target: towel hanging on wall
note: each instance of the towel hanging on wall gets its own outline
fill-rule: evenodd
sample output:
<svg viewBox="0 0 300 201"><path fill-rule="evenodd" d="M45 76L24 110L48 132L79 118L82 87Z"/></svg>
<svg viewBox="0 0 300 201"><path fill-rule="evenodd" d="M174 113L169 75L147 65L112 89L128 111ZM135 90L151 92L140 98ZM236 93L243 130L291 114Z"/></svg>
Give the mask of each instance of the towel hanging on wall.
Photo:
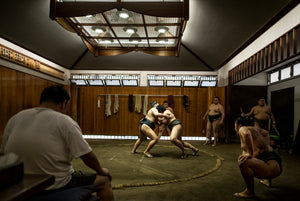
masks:
<svg viewBox="0 0 300 201"><path fill-rule="evenodd" d="M135 95L135 111L139 113L141 113L142 105L142 99L141 95Z"/></svg>
<svg viewBox="0 0 300 201"><path fill-rule="evenodd" d="M170 106L173 110L174 108L174 100L173 95L168 95L168 102L169 108Z"/></svg>
<svg viewBox="0 0 300 201"><path fill-rule="evenodd" d="M111 95L106 95L106 102L105 111L106 117L110 116L111 114Z"/></svg>
<svg viewBox="0 0 300 201"><path fill-rule="evenodd" d="M115 95L114 104L114 114L118 112L119 110L119 98L117 94Z"/></svg>
<svg viewBox="0 0 300 201"><path fill-rule="evenodd" d="M145 95L144 98L143 112L143 113L146 117L147 114L148 108L148 95Z"/></svg>

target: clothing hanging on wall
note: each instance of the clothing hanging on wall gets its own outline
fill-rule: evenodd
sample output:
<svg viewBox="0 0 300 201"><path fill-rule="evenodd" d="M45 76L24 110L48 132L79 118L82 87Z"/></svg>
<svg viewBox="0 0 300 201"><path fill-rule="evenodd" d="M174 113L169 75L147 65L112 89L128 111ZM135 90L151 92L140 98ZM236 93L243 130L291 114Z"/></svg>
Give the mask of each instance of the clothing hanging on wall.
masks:
<svg viewBox="0 0 300 201"><path fill-rule="evenodd" d="M142 99L141 95L135 95L135 111L139 113L141 113L142 105Z"/></svg>
<svg viewBox="0 0 300 201"><path fill-rule="evenodd" d="M116 93L115 95L114 102L114 114L118 112L119 110L119 97Z"/></svg>
<svg viewBox="0 0 300 201"><path fill-rule="evenodd" d="M145 95L144 98L143 112L143 113L146 117L147 114L148 108L148 95Z"/></svg>
<svg viewBox="0 0 300 201"><path fill-rule="evenodd" d="M185 95L183 97L183 105L187 112L189 112L189 97Z"/></svg>
<svg viewBox="0 0 300 201"><path fill-rule="evenodd" d="M129 103L128 101L129 107L129 112L133 112L133 95L131 95L133 94L129 95Z"/></svg>
<svg viewBox="0 0 300 201"><path fill-rule="evenodd" d="M102 97L98 96L97 103L97 107L100 108L101 102L101 98Z"/></svg>
<svg viewBox="0 0 300 201"><path fill-rule="evenodd" d="M168 95L168 102L169 108L170 106L173 110L174 108L174 100L173 95Z"/></svg>
<svg viewBox="0 0 300 201"><path fill-rule="evenodd" d="M106 102L105 111L106 117L110 116L111 114L111 95L106 95Z"/></svg>

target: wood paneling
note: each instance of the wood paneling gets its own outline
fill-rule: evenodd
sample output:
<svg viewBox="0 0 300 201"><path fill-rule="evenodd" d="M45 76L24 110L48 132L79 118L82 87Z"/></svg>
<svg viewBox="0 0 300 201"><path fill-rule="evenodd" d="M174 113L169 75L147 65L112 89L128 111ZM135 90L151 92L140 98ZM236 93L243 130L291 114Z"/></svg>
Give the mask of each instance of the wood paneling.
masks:
<svg viewBox="0 0 300 201"><path fill-rule="evenodd" d="M22 110L25 109L37 106L39 105L40 95L43 89L48 86L54 84L54 82L49 81L39 78L14 70L4 67L0 67L0 109L1 113L0 118L0 143L1 141L5 126L7 122L13 115Z"/></svg>
<svg viewBox="0 0 300 201"><path fill-rule="evenodd" d="M137 135L139 131L139 120L145 116L141 113L133 112L129 112L128 101L129 99L128 94L138 95L136 94L148 95L148 103L155 101L159 103L163 103L163 101L168 99L168 95L182 95L180 96L174 96L174 108L175 116L182 121L183 127L183 136L204 136L203 130L206 126L206 121L203 121L202 118L208 107L212 102L215 96L219 96L224 106L225 102L225 87L209 88L192 88L162 87L86 87L80 86L78 89L78 121L80 126L85 134L125 135ZM105 94L111 94L111 111L112 115L107 118L105 114L105 103L106 99ZM119 111L115 115L113 112L114 98L114 94L122 94L126 96L119 96ZM183 105L183 95L187 95L189 98L189 107L187 111ZM100 99L101 103L99 108L97 107L98 95L101 94ZM142 96L142 104L144 100L144 96ZM135 102L135 95L133 98L133 102Z"/></svg>
<svg viewBox="0 0 300 201"><path fill-rule="evenodd" d="M139 131L139 120L145 116L141 113L133 112L129 112L128 101L128 94L134 94L149 95L148 99L148 103L155 101L161 103L168 99L167 95L181 95L179 96L174 96L174 106L175 116L182 121L183 127L183 136L205 136L205 132L206 122L202 120L203 116L207 110L208 106L212 103L214 97L219 95L222 105L225 105L225 87L209 88L192 88L162 87L80 87L72 85L64 87L71 92L71 101L68 113L73 119L77 120L84 134L121 135L137 135ZM0 125L0 141L1 141L4 129L7 122L14 114L24 109L35 107L39 105L40 94L45 87L55 84L54 82L49 81L4 67L0 67L0 104L1 108ZM105 116L105 94L112 94L111 99L111 111L112 115L108 117ZM119 110L115 115L113 112L114 98L114 94L123 94L127 96L119 96ZM183 107L183 95L189 96L189 105L188 110ZM101 102L100 108L97 107L98 95L102 93ZM135 102L135 96L132 101ZM142 96L142 105L144 100Z"/></svg>

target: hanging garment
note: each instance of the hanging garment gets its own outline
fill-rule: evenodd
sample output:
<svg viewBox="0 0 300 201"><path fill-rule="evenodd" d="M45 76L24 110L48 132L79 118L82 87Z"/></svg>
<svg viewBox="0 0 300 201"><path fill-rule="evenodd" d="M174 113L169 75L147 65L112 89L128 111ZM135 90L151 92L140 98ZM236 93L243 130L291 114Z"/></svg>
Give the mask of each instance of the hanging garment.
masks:
<svg viewBox="0 0 300 201"><path fill-rule="evenodd" d="M129 95L129 103L128 101L129 105L129 112L133 112L133 95Z"/></svg>
<svg viewBox="0 0 300 201"><path fill-rule="evenodd" d="M174 108L174 100L173 95L168 95L168 102L169 108L170 106L173 110Z"/></svg>
<svg viewBox="0 0 300 201"><path fill-rule="evenodd" d="M105 111L106 117L107 117L111 115L111 95L106 95L106 100Z"/></svg>
<svg viewBox="0 0 300 201"><path fill-rule="evenodd" d="M135 111L139 113L141 113L142 105L142 100L141 95L135 95Z"/></svg>
<svg viewBox="0 0 300 201"><path fill-rule="evenodd" d="M114 102L114 114L118 112L119 110L119 99L118 95L115 95Z"/></svg>
<svg viewBox="0 0 300 201"><path fill-rule="evenodd" d="M189 112L189 97L185 95L183 97L183 105L186 111Z"/></svg>
<svg viewBox="0 0 300 201"><path fill-rule="evenodd" d="M144 98L143 112L143 113L146 117L147 114L148 108L148 95L145 95Z"/></svg>
<svg viewBox="0 0 300 201"><path fill-rule="evenodd" d="M101 96L99 94L97 102L97 107L100 108L101 100Z"/></svg>

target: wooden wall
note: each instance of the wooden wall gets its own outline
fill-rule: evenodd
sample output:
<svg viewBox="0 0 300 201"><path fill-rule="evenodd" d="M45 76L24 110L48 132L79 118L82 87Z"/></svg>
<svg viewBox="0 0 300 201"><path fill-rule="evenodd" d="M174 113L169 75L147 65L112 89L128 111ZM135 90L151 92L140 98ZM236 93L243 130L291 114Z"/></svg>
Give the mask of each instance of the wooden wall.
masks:
<svg viewBox="0 0 300 201"><path fill-rule="evenodd" d="M90 87L77 86L78 90L78 99L77 106L78 114L77 119L82 130L86 134L124 135L137 135L139 131L139 120L145 116L141 113L133 112L129 112L128 101L128 94L136 94L149 95L148 99L148 103L155 101L161 103L168 98L167 95L187 95L190 101L189 112L183 106L183 96L174 96L174 108L175 116L183 122L183 136L205 136L203 130L206 126L206 122L202 120L203 116L212 102L215 96L219 96L223 105L225 105L225 96L226 92L224 87L210 88L181 88L175 87L171 88L161 87ZM105 116L105 95L101 96L100 101L101 101L100 108L97 107L98 94L112 94L111 99L111 111L112 115L108 117ZM127 96L119 96L119 112L113 115L114 94L123 94ZM167 96L154 96L156 95L165 95ZM144 97L142 97L142 102L143 104ZM134 96L132 100L136 100Z"/></svg>
<svg viewBox="0 0 300 201"><path fill-rule="evenodd" d="M0 143L1 141L5 126L8 120L15 114L24 109L30 108L34 107L39 106L40 95L43 89L56 83L49 81L31 75L14 70L4 67L0 66L0 109L1 113L0 118Z"/></svg>
<svg viewBox="0 0 300 201"><path fill-rule="evenodd" d="M128 96L119 96L119 112L113 115L113 110L114 96L112 95L112 115L108 117L105 116L105 96L101 96L101 107L97 109L98 94L119 94L165 95L167 96L149 96L148 103L155 100L160 103L168 99L167 95L187 95L189 98L189 112L183 106L183 96L174 96L174 106L175 116L183 122L183 136L205 136L204 130L207 123L201 119L215 96L220 96L222 105L225 105L226 90L224 87L210 88L186 88L144 87L81 87L74 85L64 87L71 92L71 102L68 113L70 116L78 122L84 134L124 135L137 135L139 131L139 120L145 116L141 113L133 112L129 112L128 103ZM0 109L1 113L0 118L0 144L5 126L8 120L15 114L21 110L38 106L41 92L46 87L57 83L4 67L0 66Z"/></svg>

